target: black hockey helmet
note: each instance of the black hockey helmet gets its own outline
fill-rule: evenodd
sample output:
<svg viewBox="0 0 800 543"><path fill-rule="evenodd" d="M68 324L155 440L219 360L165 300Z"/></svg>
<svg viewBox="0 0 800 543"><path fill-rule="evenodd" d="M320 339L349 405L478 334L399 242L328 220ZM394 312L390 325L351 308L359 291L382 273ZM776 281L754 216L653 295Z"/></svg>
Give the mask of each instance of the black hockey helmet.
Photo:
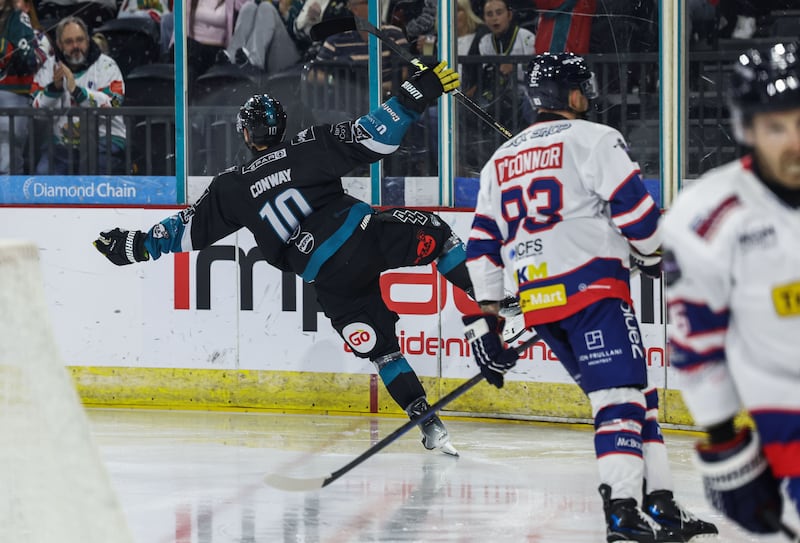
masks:
<svg viewBox="0 0 800 543"><path fill-rule="evenodd" d="M569 94L572 89L579 89L590 100L598 97L597 88L594 75L589 69L584 59L573 53L566 52L562 53L546 53L535 55L529 63L526 74L527 88L532 105L535 109L569 110Z"/></svg>
<svg viewBox="0 0 800 543"><path fill-rule="evenodd" d="M739 112L745 120L755 113L800 108L800 47L796 41L788 43L777 43L764 52L753 48L742 53L735 62L731 79L730 98L731 106Z"/></svg>
<svg viewBox="0 0 800 543"><path fill-rule="evenodd" d="M283 107L279 101L268 94L264 93L255 95L248 99L240 109L237 116L236 128L238 133L243 134L244 128L248 130L251 145L269 146L279 143L283 140L287 122L287 116Z"/></svg>

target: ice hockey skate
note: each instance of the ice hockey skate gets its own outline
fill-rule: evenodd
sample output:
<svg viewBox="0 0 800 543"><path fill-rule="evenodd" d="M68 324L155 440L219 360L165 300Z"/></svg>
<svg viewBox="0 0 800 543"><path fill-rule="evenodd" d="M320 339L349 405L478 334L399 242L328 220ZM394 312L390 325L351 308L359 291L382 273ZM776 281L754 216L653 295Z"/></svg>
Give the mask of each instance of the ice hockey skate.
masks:
<svg viewBox="0 0 800 543"><path fill-rule="evenodd" d="M681 543L685 541L679 533L659 524L639 508L635 499L631 498L619 499L611 499L611 488L604 484L599 487L599 491L602 497L607 526L607 543Z"/></svg>
<svg viewBox="0 0 800 543"><path fill-rule="evenodd" d="M433 415L419 425L422 435L422 443L425 448L429 450L437 449L446 454L454 456L459 456L458 451L454 448L450 442L448 431L440 419L437 415ZM430 407L425 397L421 397L412 403L406 410L406 411L412 421L422 416Z"/></svg>
<svg viewBox="0 0 800 543"><path fill-rule="evenodd" d="M714 524L701 520L683 508L674 500L673 493L668 490L658 490L647 494L644 499L644 511L661 525L672 529L681 534L684 542L694 542L703 539L714 538L719 532Z"/></svg>

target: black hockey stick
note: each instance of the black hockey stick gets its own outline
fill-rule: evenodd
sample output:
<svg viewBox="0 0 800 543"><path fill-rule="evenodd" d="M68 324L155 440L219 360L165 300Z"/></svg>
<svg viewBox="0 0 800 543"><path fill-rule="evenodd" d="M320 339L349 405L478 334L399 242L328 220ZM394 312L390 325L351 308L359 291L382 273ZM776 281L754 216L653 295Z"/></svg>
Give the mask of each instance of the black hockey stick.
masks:
<svg viewBox="0 0 800 543"><path fill-rule="evenodd" d="M408 50L398 45L385 33L373 25L369 21L353 16L325 20L313 26L310 30L310 38L315 41L322 41L328 37L339 33L356 30L364 31L377 37L390 50L418 68L428 68L425 64ZM451 93L458 100L485 122L508 139L513 138L513 133L467 96L457 89Z"/></svg>
<svg viewBox="0 0 800 543"><path fill-rule="evenodd" d="M388 435L343 467L327 475L313 478L296 478L274 473L266 475L264 479L266 484L279 489L289 491L308 491L320 489L330 484L383 449L413 428L431 417L440 410L484 379L483 375L479 373L465 382L433 404L421 417L407 422ZM535 335L513 349L520 354L539 340L539 336Z"/></svg>
<svg viewBox="0 0 800 543"><path fill-rule="evenodd" d="M800 536L793 529L786 525L774 511L770 510L762 511L761 519L776 531L780 532L785 536L793 543L800 543Z"/></svg>

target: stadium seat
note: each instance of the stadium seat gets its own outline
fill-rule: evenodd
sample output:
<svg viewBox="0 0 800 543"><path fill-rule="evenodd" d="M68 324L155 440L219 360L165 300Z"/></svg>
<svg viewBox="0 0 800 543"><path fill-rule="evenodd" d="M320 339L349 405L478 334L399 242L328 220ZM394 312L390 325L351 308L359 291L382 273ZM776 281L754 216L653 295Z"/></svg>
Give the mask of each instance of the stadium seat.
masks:
<svg viewBox="0 0 800 543"><path fill-rule="evenodd" d="M109 47L109 54L117 63L125 79L134 68L157 61L160 53L159 36L160 31L159 26L153 19L140 17L127 17L114 19L107 21L95 29L96 33L102 34L107 40Z"/></svg>
<svg viewBox="0 0 800 543"><path fill-rule="evenodd" d="M190 88L190 105L239 106L260 89L260 76L233 64L218 64L213 66L194 81Z"/></svg>
<svg viewBox="0 0 800 543"><path fill-rule="evenodd" d="M174 64L158 63L140 65L133 69L125 79L125 106L168 106L173 107L175 103L175 68Z"/></svg>

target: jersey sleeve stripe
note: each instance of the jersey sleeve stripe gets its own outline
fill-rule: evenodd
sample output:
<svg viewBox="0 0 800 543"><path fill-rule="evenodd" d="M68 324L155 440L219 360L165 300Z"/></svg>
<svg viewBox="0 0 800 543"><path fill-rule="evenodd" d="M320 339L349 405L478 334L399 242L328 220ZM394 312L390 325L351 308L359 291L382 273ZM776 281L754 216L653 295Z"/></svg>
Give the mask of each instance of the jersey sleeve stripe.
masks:
<svg viewBox="0 0 800 543"><path fill-rule="evenodd" d="M625 196L624 191L631 191L633 185L630 185L630 182L635 178L640 178L640 170L636 169L629 174L617 187L611 194L607 200L611 201L619 199L623 200L627 199Z"/></svg>
<svg viewBox="0 0 800 543"><path fill-rule="evenodd" d="M474 261L484 257L488 258L495 266L502 267L502 259L500 253L500 244L494 240L483 240L470 238L467 245L466 252L466 257L467 261Z"/></svg>
<svg viewBox="0 0 800 543"><path fill-rule="evenodd" d="M623 235L629 239L640 240L653 236L656 231L660 217L660 211L641 181L638 170L636 170L617 188L609 199L610 210L613 222L622 230Z"/></svg>
<svg viewBox="0 0 800 543"><path fill-rule="evenodd" d="M473 219L472 228L473 231L486 233L489 238L496 240L502 240L502 235L495 221L491 218L484 215L476 214Z"/></svg>
<svg viewBox="0 0 800 543"><path fill-rule="evenodd" d="M800 465L797 461L800 456L800 411L788 409L784 410L778 409L754 409L751 413L757 426L764 451L775 475L779 477L800 477Z"/></svg>
<svg viewBox="0 0 800 543"><path fill-rule="evenodd" d="M718 311L714 311L705 304L686 300L686 299L677 298L668 301L668 308L671 314L680 314L687 322L687 327L676 328L676 332L686 329L688 333L681 333L690 337L716 332L724 333L728 326L730 314L727 308Z"/></svg>
<svg viewBox="0 0 800 543"><path fill-rule="evenodd" d="M707 363L716 362L725 359L725 353L724 348L718 347L700 352L680 343L680 342L672 338L669 343L670 363L677 368L683 370L690 370L701 366Z"/></svg>
<svg viewBox="0 0 800 543"><path fill-rule="evenodd" d="M655 201L648 195L643 195L633 208L626 212L618 212L612 216L612 218L619 228L622 229L639 221L649 213L652 211L655 206Z"/></svg>

